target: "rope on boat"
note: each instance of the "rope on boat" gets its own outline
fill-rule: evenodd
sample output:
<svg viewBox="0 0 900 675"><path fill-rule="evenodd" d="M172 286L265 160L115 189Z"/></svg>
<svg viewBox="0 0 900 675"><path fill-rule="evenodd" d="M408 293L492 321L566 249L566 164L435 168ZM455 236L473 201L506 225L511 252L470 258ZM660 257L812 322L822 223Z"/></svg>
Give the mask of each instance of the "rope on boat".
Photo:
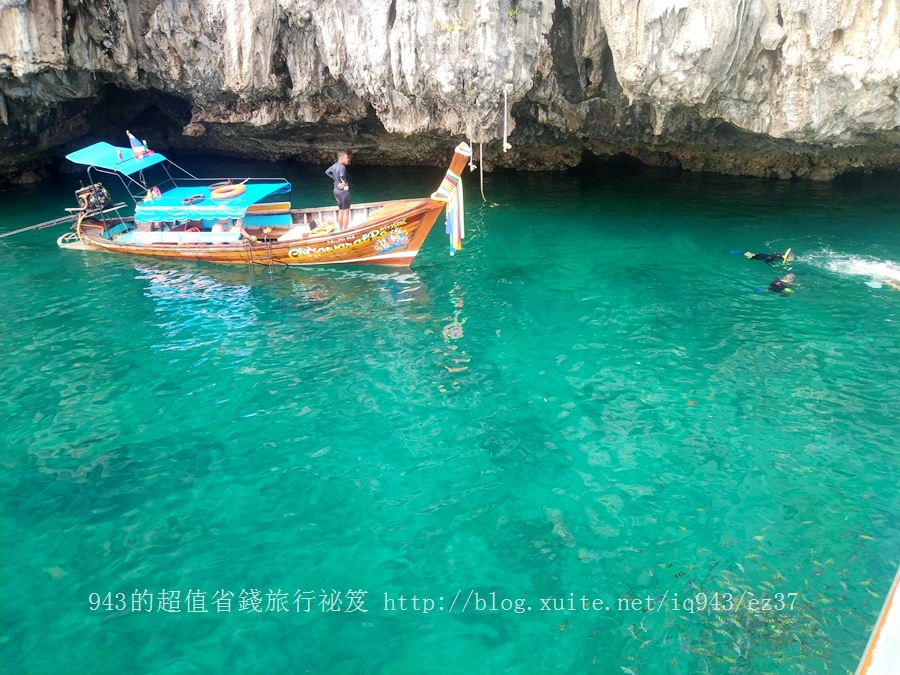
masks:
<svg viewBox="0 0 900 675"><path fill-rule="evenodd" d="M245 239L244 244L245 252L247 257L246 259L251 276L256 277L255 266L267 266L271 277L275 275L274 265L277 264L281 265L285 272L290 266L288 263L281 260L276 260L273 255L272 250L271 240L265 241L266 247L267 261L259 261L255 260L252 249L253 243L250 239Z"/></svg>
<svg viewBox="0 0 900 675"><path fill-rule="evenodd" d="M272 253L271 242L267 233L266 238L266 244L267 260L270 276L274 274L274 265Z"/></svg>
<svg viewBox="0 0 900 675"><path fill-rule="evenodd" d="M486 202L483 185L484 181L483 170L483 142L479 142L479 162L477 167L479 170L481 195L484 202ZM469 168L470 172L475 170L476 166L473 160L473 155L470 155L469 164ZM470 148L474 148L474 144L470 138L469 145Z"/></svg>
<svg viewBox="0 0 900 675"><path fill-rule="evenodd" d="M247 237L245 240L245 251L247 255L247 259L248 267L250 271L251 275L255 275L253 266L254 262L252 257L252 253L251 249L252 243Z"/></svg>
<svg viewBox="0 0 900 675"><path fill-rule="evenodd" d="M448 204L447 215L450 221L451 251L452 256L457 250L461 250L462 244L462 240L465 235L464 199L462 182L460 182L455 194L455 200Z"/></svg>
<svg viewBox="0 0 900 675"><path fill-rule="evenodd" d="M479 160L480 182L480 186L481 194L483 202L487 202L484 194L484 183L483 160L483 144L481 141L479 144Z"/></svg>
<svg viewBox="0 0 900 675"><path fill-rule="evenodd" d="M504 107L503 130L503 151L504 153L513 147L511 145L507 140L508 134L507 122L508 118L508 86L504 90Z"/></svg>

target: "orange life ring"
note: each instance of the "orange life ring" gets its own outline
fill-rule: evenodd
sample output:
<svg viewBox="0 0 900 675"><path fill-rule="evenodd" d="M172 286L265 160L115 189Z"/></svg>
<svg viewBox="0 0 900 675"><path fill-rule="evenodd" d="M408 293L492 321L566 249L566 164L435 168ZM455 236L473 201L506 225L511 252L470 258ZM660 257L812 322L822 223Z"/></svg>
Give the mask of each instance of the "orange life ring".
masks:
<svg viewBox="0 0 900 675"><path fill-rule="evenodd" d="M211 190L210 197L213 199L229 199L238 195L242 194L246 191L246 187L242 184L238 184L234 185L230 185L217 188Z"/></svg>

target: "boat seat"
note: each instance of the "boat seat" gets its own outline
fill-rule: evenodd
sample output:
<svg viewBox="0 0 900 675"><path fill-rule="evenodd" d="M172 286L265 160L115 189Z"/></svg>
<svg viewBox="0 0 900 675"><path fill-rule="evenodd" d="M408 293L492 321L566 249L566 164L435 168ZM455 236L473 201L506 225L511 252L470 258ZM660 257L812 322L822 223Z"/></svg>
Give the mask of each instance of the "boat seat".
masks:
<svg viewBox="0 0 900 675"><path fill-rule="evenodd" d="M115 238L120 235L126 230L128 226L124 223L119 223L106 230L104 237L111 239Z"/></svg>
<svg viewBox="0 0 900 675"><path fill-rule="evenodd" d="M291 205L290 202L277 202L273 203L259 203L250 205L247 210L247 213L256 213L260 212L273 213L287 213L290 209Z"/></svg>
<svg viewBox="0 0 900 675"><path fill-rule="evenodd" d="M244 227L289 227L293 224L291 214L279 214L277 215L247 215L244 219Z"/></svg>
<svg viewBox="0 0 900 675"><path fill-rule="evenodd" d="M295 241L303 238L311 232L310 224L302 223L291 229L286 233L278 237L277 241L281 242L286 241Z"/></svg>

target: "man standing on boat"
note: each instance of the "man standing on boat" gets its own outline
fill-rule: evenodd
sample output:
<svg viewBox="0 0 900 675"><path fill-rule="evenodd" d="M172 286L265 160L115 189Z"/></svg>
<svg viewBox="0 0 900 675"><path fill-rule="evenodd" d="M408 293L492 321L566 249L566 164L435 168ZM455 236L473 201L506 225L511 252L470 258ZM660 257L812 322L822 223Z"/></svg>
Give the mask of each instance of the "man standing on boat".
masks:
<svg viewBox="0 0 900 675"><path fill-rule="evenodd" d="M350 159L349 154L345 151L339 151L337 155L337 162L327 169L325 173L334 181L333 193L337 202L339 211L338 217L337 230L342 231L348 229L349 217L351 202L346 166L350 163Z"/></svg>

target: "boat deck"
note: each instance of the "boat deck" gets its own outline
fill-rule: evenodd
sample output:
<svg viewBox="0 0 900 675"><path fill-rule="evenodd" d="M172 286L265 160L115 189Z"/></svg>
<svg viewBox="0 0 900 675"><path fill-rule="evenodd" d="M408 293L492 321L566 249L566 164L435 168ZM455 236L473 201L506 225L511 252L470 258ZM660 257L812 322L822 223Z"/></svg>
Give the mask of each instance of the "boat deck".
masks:
<svg viewBox="0 0 900 675"><path fill-rule="evenodd" d="M900 662L900 589L900 568L898 570L894 580L856 672L856 675L897 675Z"/></svg>

